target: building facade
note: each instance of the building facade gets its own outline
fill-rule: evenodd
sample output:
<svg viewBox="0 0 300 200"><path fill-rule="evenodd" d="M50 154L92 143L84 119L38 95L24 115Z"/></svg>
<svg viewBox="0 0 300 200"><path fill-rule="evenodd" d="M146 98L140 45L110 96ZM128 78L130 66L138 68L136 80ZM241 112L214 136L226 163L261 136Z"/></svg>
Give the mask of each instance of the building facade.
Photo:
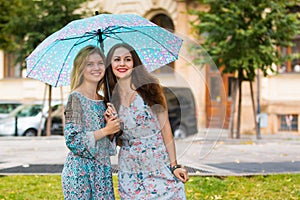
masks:
<svg viewBox="0 0 300 200"><path fill-rule="evenodd" d="M232 75L223 75L217 70L216 66L210 65L201 66L194 63L192 58L200 54L194 54L188 49L192 46L196 46L201 47L200 42L195 39L190 22L194 17L188 14L188 9L208 9L206 7L190 0L145 0L141 1L135 0L95 0L88 4L88 8L103 12L117 14L132 13L137 14L148 19L157 24L177 34L185 40L178 60L168 66L163 67L155 72L163 85L172 86L189 87L193 91L196 101L198 117L199 130L210 128L221 128L228 129L230 125L233 94L233 83L234 79ZM267 77L260 76L260 84L254 83L254 94L260 94L261 110L261 130L262 134L267 133L291 132L300 133L300 123L299 119L300 113L300 90L297 90L300 84L300 60L293 60L278 68L279 75L274 75ZM23 101L39 100L48 99L49 87L38 81L25 78L25 71L20 74L11 66L13 58L2 52L0 54L0 99L3 100L15 99ZM242 84L243 90L241 134L255 134L255 121L257 118L253 113L249 84L246 82ZM68 87L52 88L52 98L57 100L67 98L69 91ZM295 52L300 52L300 46L299 39L295 39L296 46L290 49L284 50L288 53Z"/></svg>

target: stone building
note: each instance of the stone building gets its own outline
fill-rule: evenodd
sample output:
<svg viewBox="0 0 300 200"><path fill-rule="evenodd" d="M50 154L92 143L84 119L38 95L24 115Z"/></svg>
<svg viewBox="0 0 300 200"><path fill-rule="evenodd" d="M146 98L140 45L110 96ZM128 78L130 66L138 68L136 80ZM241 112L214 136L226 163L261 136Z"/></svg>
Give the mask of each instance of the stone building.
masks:
<svg viewBox="0 0 300 200"><path fill-rule="evenodd" d="M96 0L91 2L87 5L90 9L94 9L103 12L116 14L131 13L137 14L148 19L161 26L177 34L185 40L184 44L178 60L167 67L163 67L155 72L163 85L170 86L183 86L191 88L195 96L198 118L199 130L210 128L220 128L229 129L232 98L232 87L233 75L221 75L217 68L212 65L198 66L193 62L193 53L187 50L190 45L199 46L201 42L197 40L190 25L190 21L194 18L187 13L187 9L206 9L208 8L191 0ZM267 77L260 76L260 81L258 86L254 82L254 93L259 92L261 105L261 133L276 133L290 131L300 134L300 120L299 122L300 110L300 90L296 89L300 86L300 59L286 62L286 65L278 67L279 75L275 75ZM16 74L17 70L11 67L11 57L3 52L0 55L0 99L18 99L25 101L47 98L45 92L49 90L44 84L38 81L25 78L24 74ZM255 116L253 115L249 85L246 81L242 86L244 93L242 105L241 134L255 134ZM69 92L69 87L52 88L52 98L57 99L66 98ZM293 48L285 49L286 53L296 52L300 53L300 38L296 38L294 41L296 45Z"/></svg>

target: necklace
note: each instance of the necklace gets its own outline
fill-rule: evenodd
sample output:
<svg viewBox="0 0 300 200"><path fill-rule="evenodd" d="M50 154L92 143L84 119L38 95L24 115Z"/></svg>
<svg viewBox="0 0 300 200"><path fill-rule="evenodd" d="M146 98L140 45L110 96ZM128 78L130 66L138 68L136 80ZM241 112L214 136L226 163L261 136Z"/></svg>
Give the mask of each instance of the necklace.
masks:
<svg viewBox="0 0 300 200"><path fill-rule="evenodd" d="M129 91L124 93L123 91L120 95L120 96L122 104L123 105L127 107L133 102L135 95L136 91L134 90Z"/></svg>

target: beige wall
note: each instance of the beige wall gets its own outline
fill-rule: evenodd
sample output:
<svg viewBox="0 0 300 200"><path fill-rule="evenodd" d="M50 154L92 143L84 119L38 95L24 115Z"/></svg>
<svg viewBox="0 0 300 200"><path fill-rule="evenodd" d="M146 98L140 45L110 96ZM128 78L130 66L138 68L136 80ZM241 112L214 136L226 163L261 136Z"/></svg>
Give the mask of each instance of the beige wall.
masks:
<svg viewBox="0 0 300 200"><path fill-rule="evenodd" d="M96 10L103 11L115 14L124 13L132 13L137 14L149 19L158 14L164 14L170 17L174 24L176 32L188 39L191 32L191 28L189 24L189 18L187 13L185 1L167 0L146 0L148 1L130 0L126 1L122 0L95 0L88 3L87 7L91 10ZM205 87L205 80L204 76L205 72L201 71L195 66L191 65L190 61L186 61L186 56L182 56L175 64L176 73L172 74L162 74L158 76L162 84L172 86L186 86L191 88L195 95L197 108L199 115L199 128L205 128ZM33 100L41 100L44 98L45 88L44 84L36 80L24 78L25 79L0 79L0 99L14 99L26 101ZM53 88L52 99L61 99L60 88ZM67 97L70 89L67 87L63 89L63 98ZM0 63L3 63L0 56ZM199 80L199 73L202 74ZM0 70L4 70L2 66ZM46 98L48 98L48 94L46 94Z"/></svg>
<svg viewBox="0 0 300 200"><path fill-rule="evenodd" d="M282 74L271 76L267 78L262 79L262 86L261 84L262 92L262 99L266 101L283 101L281 102L290 101L299 101L300 103L300 89L299 91L300 83L300 74L294 73L291 73L287 74Z"/></svg>
<svg viewBox="0 0 300 200"><path fill-rule="evenodd" d="M115 14L126 13L132 13L140 15L148 19L150 19L158 14L164 14L170 17L174 23L175 29L175 33L190 41L192 31L189 23L190 17L187 13L187 8L186 1L178 0L149 0L145 1L133 0L128 1L120 0L102 0L98 2L100 10L103 11ZM163 85L170 86L186 86L191 88L195 95L198 114L198 120L199 128L205 128L205 71L201 69L197 66L193 66L193 65L184 53L181 53L178 60L175 64L175 74L163 74L157 75Z"/></svg>
<svg viewBox="0 0 300 200"><path fill-rule="evenodd" d="M252 106L251 95L250 87L250 83L248 82L243 82L242 87L242 92L243 96L242 97L242 109L241 128L241 133L246 134L254 134L255 132L255 118ZM256 87L257 82L254 82L252 83L254 92L255 104L256 106L256 96L257 92ZM237 112L236 111L235 116L237 116ZM235 110L237 111L237 107Z"/></svg>
<svg viewBox="0 0 300 200"><path fill-rule="evenodd" d="M16 100L24 102L37 101L39 101L48 100L49 90L47 86L43 83L39 81L27 78L8 78L6 79L0 79L0 100ZM62 98L67 98L67 97L69 93L69 87L58 88L52 87L52 99L55 100L59 100ZM45 93L46 90L46 95Z"/></svg>
<svg viewBox="0 0 300 200"><path fill-rule="evenodd" d="M276 76L272 76L268 78L263 78L261 87L262 93L262 112L268 113L269 119L268 117L269 125L267 128L263 129L263 132L275 133L280 132L279 130L280 126L279 122L278 115L289 114L294 114L298 115L298 130L300 127L300 89L299 91L300 83L300 74L292 73L288 74L280 74ZM300 130L297 131L300 133Z"/></svg>
<svg viewBox="0 0 300 200"><path fill-rule="evenodd" d="M300 87L300 74L282 74L265 77L261 77L260 93L261 97L260 101L261 105L261 113L266 113L267 115L268 124L266 128L261 128L261 134L270 133L274 134L280 132L279 130L280 126L279 122L278 115L293 114L298 115L298 130L300 127L300 90L297 88ZM244 82L242 86L243 90L242 108L241 131L244 134L255 134L255 125L251 99L250 87L248 82ZM257 103L257 83L253 82L254 96L255 106ZM297 131L300 133L300 130Z"/></svg>
<svg viewBox="0 0 300 200"><path fill-rule="evenodd" d="M172 19L175 26L176 33L185 38L185 41L199 43L192 38L193 32L189 23L194 18L187 15L187 1L177 0L96 0L88 3L91 10L96 10L108 12L116 14L121 13L134 13L149 19L158 14L166 14ZM279 114L300 114L300 91L298 88L300 85L300 74L285 74L261 79L261 96L262 112L268 113L268 119L269 123L267 128L262 128L262 133L277 133L279 126L277 116ZM176 61L174 74L160 74L159 78L164 85L181 86L187 86L191 88L195 95L200 129L205 128L205 121L206 117L205 106L205 87L206 83L205 76L205 69L198 66L194 66L191 62L190 56L185 50L185 43L184 44L179 59ZM0 100L6 99L29 100L43 100L45 91L45 85L38 81L26 78L20 79L3 79L3 67L4 61L3 54L0 50ZM249 83L245 82L243 86L242 118L241 133L255 133L254 119L250 95ZM60 88L53 88L52 98L58 100L62 97ZM190 1L188 3L189 8L208 9L194 2ZM67 98L69 91L69 87L63 87L63 98ZM256 83L253 82L255 98L256 98Z"/></svg>
<svg viewBox="0 0 300 200"><path fill-rule="evenodd" d="M0 51L0 80L3 79L4 71L4 53L1 49Z"/></svg>

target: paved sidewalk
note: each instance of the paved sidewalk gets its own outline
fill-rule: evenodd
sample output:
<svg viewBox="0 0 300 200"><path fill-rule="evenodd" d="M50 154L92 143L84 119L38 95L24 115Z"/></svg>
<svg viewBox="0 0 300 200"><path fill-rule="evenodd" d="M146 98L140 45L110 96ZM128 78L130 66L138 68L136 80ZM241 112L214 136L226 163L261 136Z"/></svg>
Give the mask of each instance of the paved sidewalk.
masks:
<svg viewBox="0 0 300 200"><path fill-rule="evenodd" d="M181 140L176 140L178 162L186 166L191 175L221 176L234 175L271 174L278 173L300 173L300 135L290 134L262 135L262 139L257 140L255 136L242 135L240 139L228 139L226 132L214 131L210 130ZM0 174L29 173L60 173L68 151L66 147L62 136L52 136L48 137L0 137ZM117 158L115 155L112 159L112 165L117 166Z"/></svg>
<svg viewBox="0 0 300 200"><path fill-rule="evenodd" d="M178 153L180 162L193 167L207 171L207 173L200 173L198 174L223 176L230 175L244 175L267 174L290 173L300 173L300 135L287 133L283 134L269 135L262 135L262 138L258 140L255 135L242 135L240 139L229 139L228 134L224 132L217 132L209 131L209 134L200 133L192 137L187 138L181 141L182 143L186 143L186 149L176 149L182 153Z"/></svg>

